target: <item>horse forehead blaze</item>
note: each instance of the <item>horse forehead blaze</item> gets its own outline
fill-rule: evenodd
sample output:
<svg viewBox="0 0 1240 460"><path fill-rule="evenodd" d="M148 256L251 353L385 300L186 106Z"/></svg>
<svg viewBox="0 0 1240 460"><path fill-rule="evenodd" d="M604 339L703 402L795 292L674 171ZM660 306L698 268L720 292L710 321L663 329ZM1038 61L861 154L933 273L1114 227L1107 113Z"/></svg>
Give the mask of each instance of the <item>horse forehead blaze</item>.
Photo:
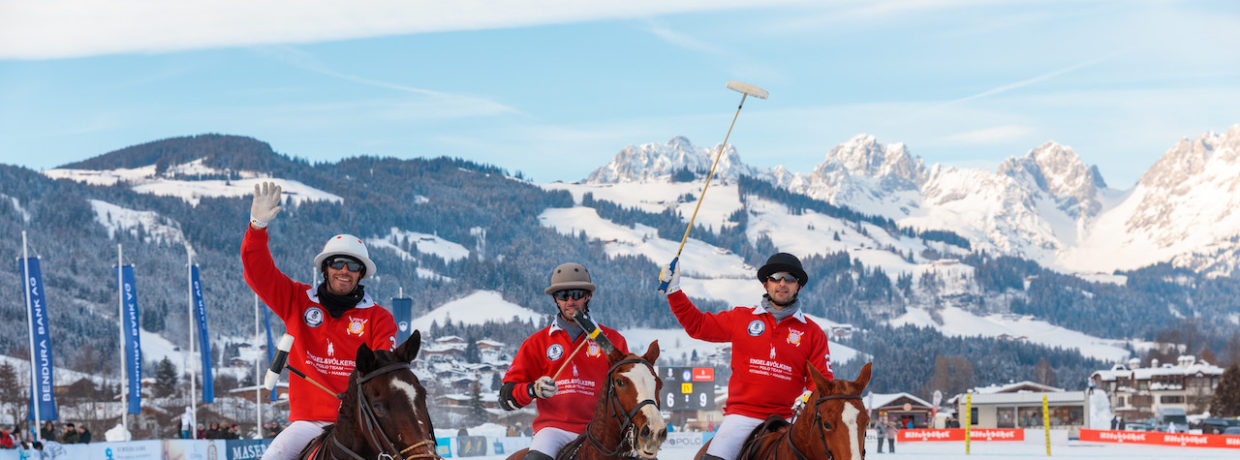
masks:
<svg viewBox="0 0 1240 460"><path fill-rule="evenodd" d="M846 403L841 413L841 418L843 423L847 428L849 444L849 450L851 454L851 458L857 459L862 458L862 448L858 439L861 428L858 420L862 412L857 409L853 404Z"/></svg>

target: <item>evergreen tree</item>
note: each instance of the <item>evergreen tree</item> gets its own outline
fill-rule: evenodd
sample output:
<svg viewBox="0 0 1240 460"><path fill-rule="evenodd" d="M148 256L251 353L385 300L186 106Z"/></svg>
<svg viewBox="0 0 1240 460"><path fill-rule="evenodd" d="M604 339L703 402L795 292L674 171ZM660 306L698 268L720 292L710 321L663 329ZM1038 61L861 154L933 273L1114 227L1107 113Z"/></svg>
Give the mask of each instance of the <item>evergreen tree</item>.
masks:
<svg viewBox="0 0 1240 460"><path fill-rule="evenodd" d="M22 390L25 386L20 383L16 370L8 361L0 363L0 402L9 408L8 415L15 420L19 417L20 413L25 410L25 405L21 404L25 398Z"/></svg>
<svg viewBox="0 0 1240 460"><path fill-rule="evenodd" d="M1240 364L1232 363L1224 372L1214 391L1214 396L1211 405L1210 411L1212 416L1219 417L1231 417L1240 416Z"/></svg>
<svg viewBox="0 0 1240 460"><path fill-rule="evenodd" d="M153 386L154 395L157 397L166 397L175 393L179 381L176 367L166 356L156 364L155 375L155 382Z"/></svg>
<svg viewBox="0 0 1240 460"><path fill-rule="evenodd" d="M481 398L481 381L475 380L471 388L469 406L468 418L471 425L478 425L487 421L487 416L483 402Z"/></svg>

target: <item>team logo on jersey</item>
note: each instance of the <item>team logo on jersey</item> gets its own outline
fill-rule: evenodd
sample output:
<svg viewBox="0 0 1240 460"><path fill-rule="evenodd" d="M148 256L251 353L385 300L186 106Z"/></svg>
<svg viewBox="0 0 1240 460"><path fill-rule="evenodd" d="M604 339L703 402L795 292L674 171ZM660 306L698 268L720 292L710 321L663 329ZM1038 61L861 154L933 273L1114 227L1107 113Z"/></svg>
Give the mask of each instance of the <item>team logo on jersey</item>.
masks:
<svg viewBox="0 0 1240 460"><path fill-rule="evenodd" d="M553 344L546 349L546 355L549 360L555 361L562 357L564 349L560 344Z"/></svg>
<svg viewBox="0 0 1240 460"><path fill-rule="evenodd" d="M749 323L747 328L748 332L751 336L760 336L765 330L765 325L763 321L758 319L755 319Z"/></svg>
<svg viewBox="0 0 1240 460"><path fill-rule="evenodd" d="M303 322L309 327L317 327L323 324L324 318L322 309L318 307L311 307L303 312Z"/></svg>
<svg viewBox="0 0 1240 460"><path fill-rule="evenodd" d="M402 332L408 331L409 327L409 325L407 321L402 321L398 323L398 329Z"/></svg>
<svg viewBox="0 0 1240 460"><path fill-rule="evenodd" d="M573 365L573 376L575 377L579 377L578 369L576 365Z"/></svg>
<svg viewBox="0 0 1240 460"><path fill-rule="evenodd" d="M587 355L590 357L597 357L601 354L600 347L594 342L592 340L587 348Z"/></svg>
<svg viewBox="0 0 1240 460"><path fill-rule="evenodd" d="M770 348L769 359L774 360L776 357L776 351L774 347L772 347Z"/></svg>
<svg viewBox="0 0 1240 460"><path fill-rule="evenodd" d="M787 343L799 346L801 342L801 339L805 331L799 331L790 329L787 339Z"/></svg>
<svg viewBox="0 0 1240 460"><path fill-rule="evenodd" d="M365 330L365 325L368 321L368 319L362 319L350 317L350 322L346 332L351 335L356 335L360 336L364 334Z"/></svg>

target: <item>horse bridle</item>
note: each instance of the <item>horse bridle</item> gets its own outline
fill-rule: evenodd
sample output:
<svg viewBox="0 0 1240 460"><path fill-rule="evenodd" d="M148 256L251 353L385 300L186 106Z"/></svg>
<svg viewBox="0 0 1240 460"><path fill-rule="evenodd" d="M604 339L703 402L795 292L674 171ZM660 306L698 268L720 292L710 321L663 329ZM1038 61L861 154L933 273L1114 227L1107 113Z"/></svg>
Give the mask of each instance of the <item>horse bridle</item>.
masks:
<svg viewBox="0 0 1240 460"><path fill-rule="evenodd" d="M843 394L834 394L820 397L816 399L813 405L815 409L812 425L816 427L818 435L827 454L827 458L833 460L834 456L830 450L825 438L825 431L835 429L828 426L830 425L822 420L821 412L817 410L817 406L822 403L829 400L845 400L850 399L861 400L861 395ZM785 432L784 437L788 446L799 460L808 460L808 457L802 453L797 449L792 441L793 426L791 424Z"/></svg>
<svg viewBox="0 0 1240 460"><path fill-rule="evenodd" d="M630 358L619 361L606 372L608 381L606 394L607 402L620 425L621 439L614 449L608 449L602 445L601 441L595 439L589 426L593 421L588 424L586 430L586 439L598 450L606 456L612 457L618 456L627 442L630 450L636 447L636 433L633 419L642 408L647 405L654 405L657 411L659 406L656 400L648 399L638 402L631 411L626 413L621 404L612 379L612 373L619 367L626 364L640 363L650 367L653 375L653 365L644 359L636 358Z"/></svg>
<svg viewBox="0 0 1240 460"><path fill-rule="evenodd" d="M408 446L400 450L383 431L363 390L363 384L374 378L389 373L402 370L412 370L410 363L398 362L381 367L358 378L356 386L357 392L358 417L362 423L362 429L370 439L371 444L377 447L380 451L377 460L406 460L422 458L441 460L436 451L437 444L434 438L422 441ZM334 446L338 449L342 450L355 460L367 460L343 444L337 438L333 437ZM419 452L420 448L426 452Z"/></svg>

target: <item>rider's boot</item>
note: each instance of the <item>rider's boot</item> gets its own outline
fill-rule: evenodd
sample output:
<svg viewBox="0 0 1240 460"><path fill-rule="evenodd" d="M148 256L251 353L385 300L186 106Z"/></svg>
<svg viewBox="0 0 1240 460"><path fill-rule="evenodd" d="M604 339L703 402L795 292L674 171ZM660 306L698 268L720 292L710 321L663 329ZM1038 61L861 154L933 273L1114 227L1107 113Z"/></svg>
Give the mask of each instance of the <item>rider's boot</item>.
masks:
<svg viewBox="0 0 1240 460"><path fill-rule="evenodd" d="M528 450L525 456L525 460L553 460L553 457L547 455L547 454L534 450Z"/></svg>

